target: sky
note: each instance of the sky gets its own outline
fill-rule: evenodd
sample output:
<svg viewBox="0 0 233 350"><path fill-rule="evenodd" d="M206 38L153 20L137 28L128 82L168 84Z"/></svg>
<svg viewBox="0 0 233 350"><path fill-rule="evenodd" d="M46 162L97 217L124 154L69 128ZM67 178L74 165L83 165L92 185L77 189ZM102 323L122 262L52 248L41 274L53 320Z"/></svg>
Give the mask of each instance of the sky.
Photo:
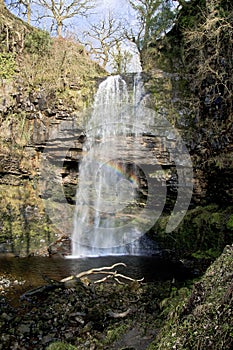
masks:
<svg viewBox="0 0 233 350"><path fill-rule="evenodd" d="M112 10L112 11L121 15L122 11L123 8L124 10L124 14L126 14L127 13L129 8L130 8L129 4L127 0L97 0L99 1L96 1L100 3L99 7L104 10L106 11L108 10Z"/></svg>

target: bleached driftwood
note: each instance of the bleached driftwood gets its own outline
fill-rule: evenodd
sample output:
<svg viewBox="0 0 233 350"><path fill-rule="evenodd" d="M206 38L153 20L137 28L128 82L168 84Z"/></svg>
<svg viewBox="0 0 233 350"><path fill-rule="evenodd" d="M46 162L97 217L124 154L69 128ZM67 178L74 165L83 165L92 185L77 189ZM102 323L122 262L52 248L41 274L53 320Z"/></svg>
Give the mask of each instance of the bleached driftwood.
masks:
<svg viewBox="0 0 233 350"><path fill-rule="evenodd" d="M139 282L143 281L143 278L138 280L136 280L132 278L119 273L116 271L110 271L112 270L116 267L118 266L122 266L127 267L127 265L121 262L111 265L113 266L108 266L90 269L91 270L84 271L76 275L70 276L65 278L60 281L61 282L65 283L74 279L83 280L88 276L93 275L108 275L100 279L93 282L95 284L104 282L110 279L114 279L118 283L122 284L125 282L120 281L119 278L129 281L134 282Z"/></svg>
<svg viewBox="0 0 233 350"><path fill-rule="evenodd" d="M143 278L138 280L132 278L124 275L120 273L116 270L114 271L110 271L119 266L127 267L125 263L120 262L114 264L111 266L106 266L97 268L93 268L89 270L81 272L79 274L66 277L59 281L52 280L45 276L43 277L49 284L30 290L24 293L21 297L21 299L27 299L36 295L40 294L44 294L50 291L55 289L60 288L64 289L74 287L79 285L84 288L88 288L89 290L89 285L93 286L93 285L97 284L102 283L109 280L113 280L120 284L126 283L126 281L135 282L139 282L143 281ZM92 275L105 275L105 276L97 280L92 281L86 278Z"/></svg>

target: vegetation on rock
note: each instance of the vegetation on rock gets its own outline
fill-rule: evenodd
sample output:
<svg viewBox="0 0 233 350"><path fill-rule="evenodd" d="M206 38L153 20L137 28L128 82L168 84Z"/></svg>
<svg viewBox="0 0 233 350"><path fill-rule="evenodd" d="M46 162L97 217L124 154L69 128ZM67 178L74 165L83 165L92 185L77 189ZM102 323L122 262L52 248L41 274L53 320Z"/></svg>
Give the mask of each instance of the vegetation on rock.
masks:
<svg viewBox="0 0 233 350"><path fill-rule="evenodd" d="M77 347L73 346L69 344L60 342L55 342L57 343L53 343L47 347L47 350L77 350Z"/></svg>
<svg viewBox="0 0 233 350"><path fill-rule="evenodd" d="M167 71L175 73L177 78L172 80L172 85L178 87L180 81L179 89L184 92L185 106L189 105L190 115L185 117L188 124L188 130L182 130L187 141L195 168L211 174L211 180L218 169L226 172L232 169L232 159L229 155L232 151L232 91L232 52L231 48L233 29L232 14L233 8L231 3L225 0L217 1L213 0L209 1L194 0L184 4L173 29L162 39L154 41L148 49L147 55L148 59L145 68L150 72L155 65ZM223 201L233 201L231 192ZM181 126L178 121L177 128Z"/></svg>
<svg viewBox="0 0 233 350"><path fill-rule="evenodd" d="M164 216L159 219L150 233L159 244L163 248L171 250L181 258L191 258L189 257L208 259L212 260L219 256L227 244L231 244L233 240L232 230L230 228L232 208L231 206L225 208L215 204L205 206L198 206L194 209L189 210L181 224L170 234L166 234L165 231L169 215Z"/></svg>
<svg viewBox="0 0 233 350"><path fill-rule="evenodd" d="M143 67L148 73L146 85L151 94L150 107L159 113L164 113L173 126L178 128L187 144L193 161L195 176L195 191L192 205L183 222L172 234L165 234L167 215L160 218L149 234L163 247L172 251L180 258L193 258L213 260L220 254L226 244L231 244L233 239L232 190L232 31L232 2L225 0L193 0L188 2L179 0L183 7L172 30L163 37L157 38L150 22L143 46ZM55 129L57 133L63 120L66 125L78 122L76 148L66 161L62 174L62 180L70 178L69 171L78 168L84 135L82 128L84 117L83 112L92 101L96 86L96 79L106 74L98 65L91 61L83 47L72 38L52 38L45 32L34 28L12 15L0 0L0 77L1 81L0 90L0 162L0 251L6 252L10 250L16 254L26 255L43 250L54 238L56 231L45 214L38 185L41 157L46 142ZM30 300L23 300L18 309L11 307L2 296L0 306L2 312L0 317L1 339L0 349L15 348L67 349L112 349L141 347L155 339L148 349L202 349L231 349L233 345L232 285L233 255L233 246L227 246L222 254L207 271L204 277L195 283L191 291L187 282L181 286L175 281L150 284L130 283L126 285L109 284L93 288L79 284L51 291L46 295L33 295ZM51 161L55 169L51 176L57 177L56 154ZM64 200L57 195L56 201L63 208ZM176 196L176 192L168 205L170 210ZM56 140L48 145L52 148L57 147ZM51 195L53 188L48 188L47 196ZM125 317L114 318L114 313ZM158 6L159 2L146 2ZM78 181L72 179L75 188ZM67 191L70 197L70 186ZM142 43L138 37L138 45Z"/></svg>
<svg viewBox="0 0 233 350"><path fill-rule="evenodd" d="M221 252L225 245L232 242L232 235L229 222L232 211L233 191L232 174L233 170L232 141L232 118L233 114L232 103L232 71L232 48L231 50L233 24L232 19L233 8L231 3L225 0L215 1L194 0L189 2L182 1L182 8L178 15L173 28L163 37L152 41L145 53L146 58L144 67L149 76L147 84L152 94L152 105L160 112L164 102L158 87L158 68L170 73L166 75L167 90L163 84L162 89L167 99L165 113L170 122L178 129L186 143L192 159L194 174L194 192L191 206L182 224L171 234L166 234L165 229L168 216L166 212L158 221L152 231L154 238L159 240L162 246L172 249L184 256L191 255L198 257L217 257Z"/></svg>
<svg viewBox="0 0 233 350"><path fill-rule="evenodd" d="M13 54L9 53L1 53L0 56L0 79L9 79L13 77L15 73L16 65L15 59Z"/></svg>
<svg viewBox="0 0 233 350"><path fill-rule="evenodd" d="M148 350L187 349L208 349L231 350L233 343L233 316L232 312L233 290L232 278L233 264L233 246L227 246L224 250L223 254L211 265L201 280L195 283L188 297L184 298L183 290L178 291L177 297L166 301L163 305L164 311L167 315L167 319L158 336L154 342L148 348Z"/></svg>

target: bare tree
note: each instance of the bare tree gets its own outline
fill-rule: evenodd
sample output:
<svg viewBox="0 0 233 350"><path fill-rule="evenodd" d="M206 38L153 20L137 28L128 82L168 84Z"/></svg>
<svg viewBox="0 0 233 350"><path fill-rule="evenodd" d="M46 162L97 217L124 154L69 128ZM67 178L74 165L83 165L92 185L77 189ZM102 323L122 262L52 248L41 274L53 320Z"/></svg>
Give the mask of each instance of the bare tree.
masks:
<svg viewBox="0 0 233 350"><path fill-rule="evenodd" d="M38 19L45 18L51 18L52 22L56 27L56 31L58 36L62 36L62 31L64 26L64 22L75 17L82 16L86 16L89 10L95 7L95 3L94 0L35 0L36 4L42 7L42 14L40 17L38 14Z"/></svg>
<svg viewBox="0 0 233 350"><path fill-rule="evenodd" d="M123 48L120 42L117 42L115 48L112 52L111 55L112 59L111 66L113 67L113 71L117 74L123 74L127 72L127 68L130 63L131 59L132 59L133 55L130 51Z"/></svg>
<svg viewBox="0 0 233 350"><path fill-rule="evenodd" d="M107 65L110 60L114 47L119 44L122 39L123 41L122 27L120 22L112 17L113 16L109 13L107 17L96 24L90 24L90 29L84 33L85 43L86 46L91 55L99 62L105 70Z"/></svg>
<svg viewBox="0 0 233 350"><path fill-rule="evenodd" d="M16 10L18 15L27 18L27 23L30 24L31 20L32 4L33 0L11 0L7 2L7 5L9 9Z"/></svg>

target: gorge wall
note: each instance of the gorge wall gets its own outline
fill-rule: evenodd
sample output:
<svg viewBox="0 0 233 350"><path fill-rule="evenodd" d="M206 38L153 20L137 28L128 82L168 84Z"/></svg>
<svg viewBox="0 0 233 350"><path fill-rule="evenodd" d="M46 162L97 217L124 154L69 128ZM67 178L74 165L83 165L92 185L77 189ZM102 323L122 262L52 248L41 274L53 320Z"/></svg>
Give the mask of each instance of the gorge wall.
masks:
<svg viewBox="0 0 233 350"><path fill-rule="evenodd" d="M78 177L79 164L82 158L82 147L86 137L84 125L90 111L86 109L74 109L60 99L56 100L53 96L42 89L28 93L21 86L21 91L12 83L6 85L3 81L1 92L1 163L0 167L1 175L0 181L1 197L1 251L22 255L35 254L48 254L47 247L62 236L69 236L73 229L70 220L64 220L64 208L67 208L69 219L73 214ZM153 156L160 168L153 175L166 183L168 194L163 216L150 231L149 235L161 243L164 247L173 249L172 241L164 235L167 216L172 212L177 196L177 176L175 164L169 157L171 150L175 146L174 139L164 140L153 132L142 135L143 154L138 154L138 159L142 161L144 167L153 167ZM207 196L208 191L212 192L211 187L210 174L199 168L194 166L194 191L190 209L183 224L187 228L185 237L192 237L192 243L196 238L196 234L200 236L204 225L216 235L220 232L221 244L225 244L226 225L230 218L231 211L227 209L220 212L216 202ZM183 120L178 122L184 125L179 129L188 132L187 117L190 113L177 89L174 89L174 76L157 70L152 78L144 75L145 85L150 93L150 97L147 101L148 108L154 108L158 114L165 115L174 125L181 114ZM183 239L177 243L176 250L180 253L186 249L182 244ZM203 238L199 238L195 247L198 252ZM130 87L133 79L132 75L125 77ZM226 188L221 185L221 192L225 193L230 184L226 181ZM199 205L211 205L208 209L202 210ZM53 218L53 211L54 204L56 208L55 215L59 213L58 217ZM197 147L193 140L187 139L192 142L191 152L193 147ZM42 162L46 157L46 169ZM219 182L224 174L220 172ZM97 89L98 81L93 84ZM185 230L181 224L182 233ZM163 233L158 236L158 230ZM193 249L190 242L190 252ZM47 203L48 198L52 204ZM163 146L169 144L168 148Z"/></svg>
<svg viewBox="0 0 233 350"><path fill-rule="evenodd" d="M48 254L47 248L49 244L62 236L70 235L72 228L67 226L62 214L59 218L61 225L54 225L54 219L45 206L45 200L51 198L60 212L64 212L64 206L72 216L78 179L78 170L82 154L82 146L85 139L85 124L90 112L89 108L100 80L107 74L89 59L83 48L68 39L57 39L52 41L43 33L30 27L10 14L4 6L0 23L2 41L1 60L8 69L1 75L0 98L0 229L0 252L12 252L17 255ZM180 255L201 254L207 251L211 254L217 254L227 243L231 243L233 231L232 204L233 198L232 173L232 136L231 109L207 101L209 94L207 88L202 89L201 102L203 117L195 110L197 100L189 97L194 93L190 90L189 79L178 69L171 71L168 64L158 64L162 52L168 53L171 46L169 40L159 48L149 47L147 64L143 78L148 95L147 108L151 108L159 115L163 115L180 133L189 150L192 159L194 171L194 191L190 209L183 222L171 236L165 234L165 227L177 196L177 175L175 167L169 156L169 150L164 148L164 142L153 132L143 135L141 141L144 145L145 153L140 155L146 166L148 161L147 152L155 156L163 170L162 174L158 171L155 177L163 177L168 191L168 197L163 215L148 234L164 247L177 251ZM43 158L48 159L51 169L43 169ZM132 90L132 75L124 77L128 85ZM170 148L173 148L173 139L166 138ZM222 116L223 109L228 114L225 121ZM48 177L46 182L42 181L43 176ZM40 38L39 48L35 45ZM16 56L11 56L12 51Z"/></svg>
<svg viewBox="0 0 233 350"><path fill-rule="evenodd" d="M187 2L182 2L182 8L172 28L165 36L158 39L152 40L144 54L145 70L152 74L155 68L159 68L173 75L172 83L174 91L181 91L181 95L174 95L173 103L178 104L181 96L186 112L181 108L175 108L182 113L173 113L174 124L181 132L191 155L197 184L201 187L203 195L197 207L188 212L182 224L170 236L163 233L167 222L165 217L160 220L152 233L163 246L176 250L180 250L187 256L217 257L227 242L232 243L232 203L233 185L232 180L233 158L232 154L233 134L232 75L232 3L225 0L217 1L210 1L195 0Z"/></svg>

